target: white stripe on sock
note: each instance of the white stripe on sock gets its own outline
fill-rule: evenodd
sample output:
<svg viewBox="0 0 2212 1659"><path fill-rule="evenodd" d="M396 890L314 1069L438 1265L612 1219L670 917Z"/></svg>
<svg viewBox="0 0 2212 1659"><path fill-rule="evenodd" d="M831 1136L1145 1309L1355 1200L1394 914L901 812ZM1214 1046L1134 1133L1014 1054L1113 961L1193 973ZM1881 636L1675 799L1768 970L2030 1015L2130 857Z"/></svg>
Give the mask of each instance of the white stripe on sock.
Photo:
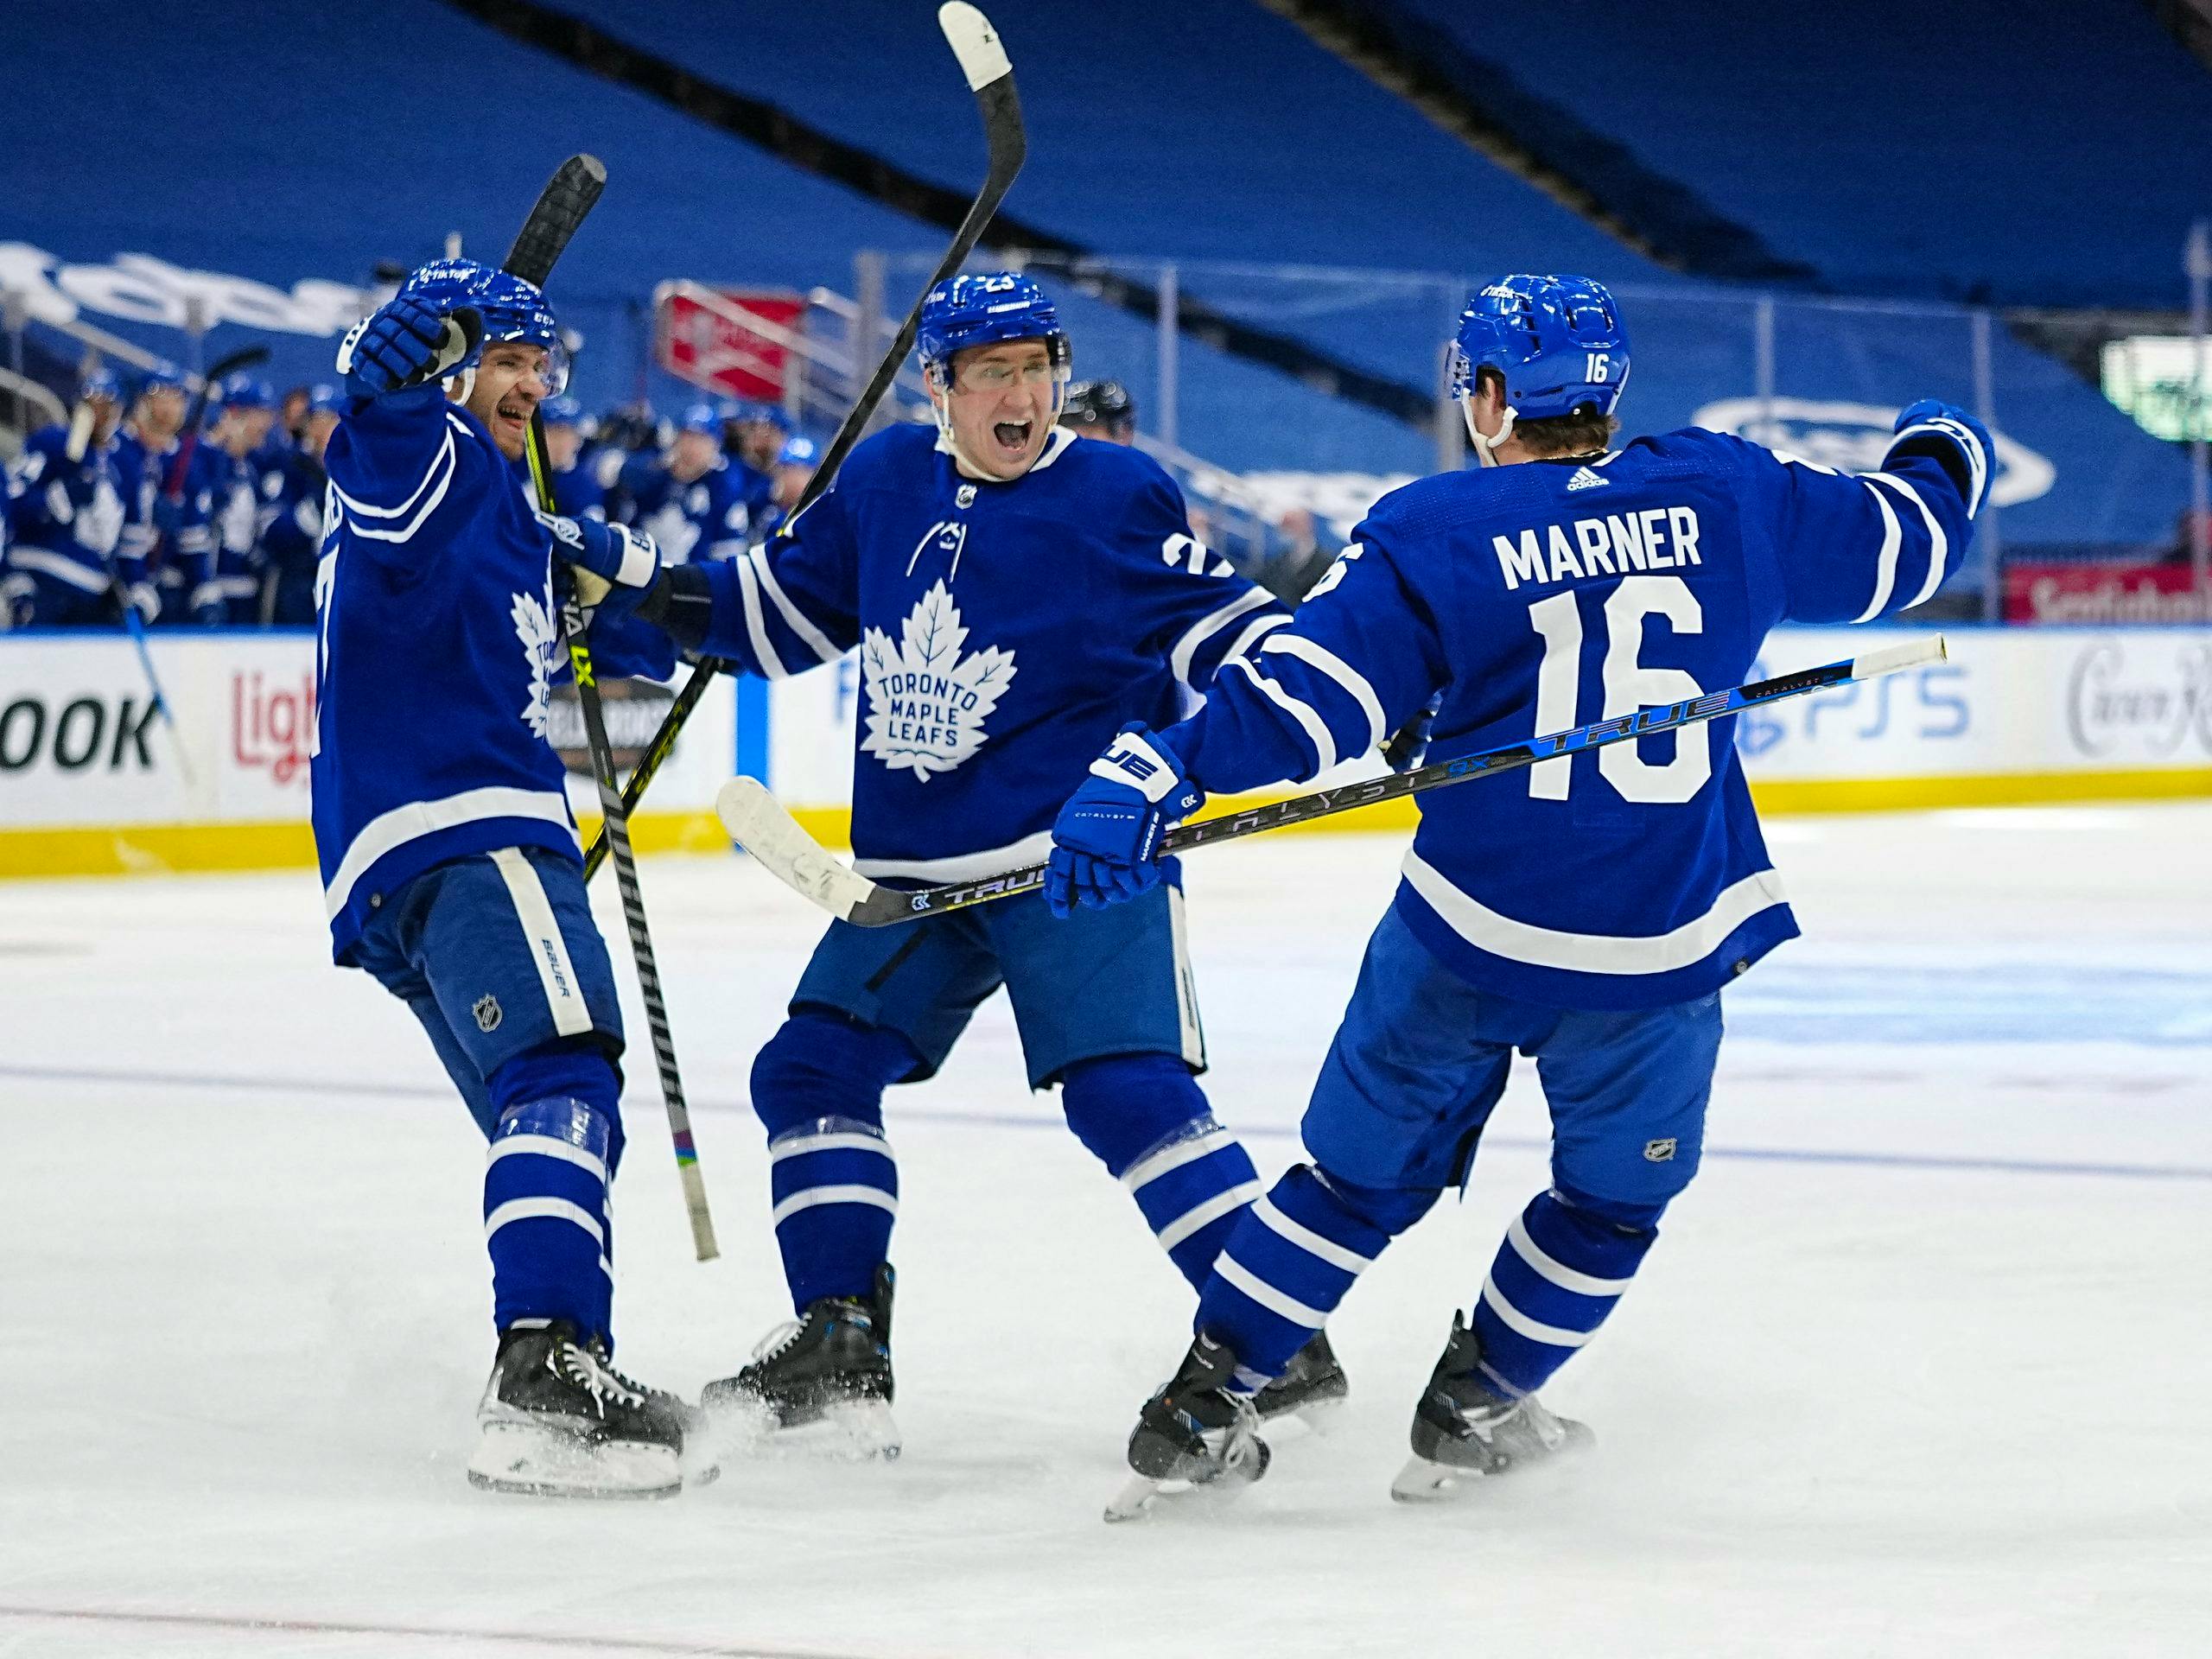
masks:
<svg viewBox="0 0 2212 1659"><path fill-rule="evenodd" d="M1357 1275L1373 1261L1331 1240L1283 1214L1268 1197L1262 1197L1253 1206L1255 1217L1272 1231L1316 1258L1343 1271Z"/></svg>
<svg viewBox="0 0 2212 1659"><path fill-rule="evenodd" d="M1530 1340L1551 1345L1575 1348L1588 1343L1594 1332L1579 1332L1548 1325L1530 1318L1510 1305L1497 1288L1493 1279L1486 1278L1482 1292L1482 1300L1508 1327Z"/></svg>
<svg viewBox="0 0 2212 1659"><path fill-rule="evenodd" d="M1507 1240L1525 1263L1544 1279L1563 1289L1580 1294L1596 1297L1615 1297L1624 1293L1631 1282L1629 1279L1606 1279L1587 1274L1558 1262L1534 1241L1527 1232L1523 1217L1516 1216L1508 1230Z"/></svg>
<svg viewBox="0 0 2212 1659"><path fill-rule="evenodd" d="M779 1224L790 1216L812 1207L843 1204L856 1204L874 1206L896 1215L898 1207L896 1197L880 1188L861 1185L839 1185L809 1188L791 1195L777 1205L772 1213L772 1225Z"/></svg>
<svg viewBox="0 0 2212 1659"><path fill-rule="evenodd" d="M1326 1314L1287 1294L1262 1279L1224 1251L1216 1260L1213 1273L1264 1308L1292 1322L1319 1331L1325 1322Z"/></svg>
<svg viewBox="0 0 2212 1659"><path fill-rule="evenodd" d="M1155 1235L1162 1249L1170 1250L1217 1218L1236 1211L1262 1193L1262 1189L1255 1179L1223 1192L1213 1195L1159 1230Z"/></svg>
<svg viewBox="0 0 2212 1659"><path fill-rule="evenodd" d="M541 1196L512 1199L499 1205L486 1217L485 1230L487 1240L499 1230L511 1223L536 1218L563 1219L585 1230L604 1249L605 1233L600 1221L581 1207L567 1199Z"/></svg>
<svg viewBox="0 0 2212 1659"><path fill-rule="evenodd" d="M1120 1178L1125 1187L1133 1193L1161 1176L1234 1144L1234 1136L1224 1128L1217 1126L1197 1135L1178 1141L1142 1159L1125 1171Z"/></svg>
<svg viewBox="0 0 2212 1659"><path fill-rule="evenodd" d="M603 1160L589 1152L569 1142L551 1136L525 1134L502 1137L492 1142L487 1155L487 1165L506 1157L524 1154L548 1157L590 1172L604 1185L609 1178Z"/></svg>

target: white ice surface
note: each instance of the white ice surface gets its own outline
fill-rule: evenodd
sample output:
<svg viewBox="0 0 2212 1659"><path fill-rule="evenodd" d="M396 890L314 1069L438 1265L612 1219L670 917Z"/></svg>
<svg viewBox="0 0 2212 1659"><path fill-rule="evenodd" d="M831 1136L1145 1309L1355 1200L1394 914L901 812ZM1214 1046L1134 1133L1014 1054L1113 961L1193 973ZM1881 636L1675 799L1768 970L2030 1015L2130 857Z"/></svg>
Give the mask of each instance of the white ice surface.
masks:
<svg viewBox="0 0 2212 1659"><path fill-rule="evenodd" d="M889 1467L755 1459L664 1505L573 1506L480 1495L461 1473L489 1346L476 1140L407 1014L362 976L331 969L308 876L0 885L0 1656L800 1654L840 1659L1143 1656L2127 1656L2212 1653L2212 807L2180 806L1783 821L1771 837L1807 930L1734 990L1706 1166L1613 1321L1547 1394L1599 1435L1582 1465L1418 1511L1387 1501L1412 1402L1506 1219L1542 1181L1541 1103L1517 1076L1464 1205L1445 1205L1366 1276L1333 1326L1356 1394L1335 1434L1281 1443L1273 1474L1229 1510L1103 1526L1133 1414L1183 1347L1189 1295L1110 1182L1023 1085L1004 1001L987 1006L941 1079L893 1094L889 1127L903 1162L898 1354L906 1457ZM766 1165L744 1079L819 926L808 908L739 860L668 860L644 870L726 1259L694 1265L649 1065L635 1066L619 1203L619 1323L626 1369L685 1392L733 1369L785 1308L766 1215ZM1287 837L1196 855L1186 865L1215 1102L1270 1176L1294 1156L1294 1126L1399 856L1394 837ZM602 925L620 940L611 881L600 884Z"/></svg>

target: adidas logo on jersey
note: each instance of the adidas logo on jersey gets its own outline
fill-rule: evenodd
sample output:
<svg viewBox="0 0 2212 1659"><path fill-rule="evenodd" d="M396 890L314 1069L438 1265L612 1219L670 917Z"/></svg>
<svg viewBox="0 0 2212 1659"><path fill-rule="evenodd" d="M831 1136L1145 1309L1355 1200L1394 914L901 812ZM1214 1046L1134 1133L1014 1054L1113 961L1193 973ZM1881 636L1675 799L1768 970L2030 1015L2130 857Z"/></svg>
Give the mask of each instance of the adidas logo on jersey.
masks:
<svg viewBox="0 0 2212 1659"><path fill-rule="evenodd" d="M1609 486L1610 480L1586 466L1578 467L1570 478L1566 488L1570 493L1593 487Z"/></svg>

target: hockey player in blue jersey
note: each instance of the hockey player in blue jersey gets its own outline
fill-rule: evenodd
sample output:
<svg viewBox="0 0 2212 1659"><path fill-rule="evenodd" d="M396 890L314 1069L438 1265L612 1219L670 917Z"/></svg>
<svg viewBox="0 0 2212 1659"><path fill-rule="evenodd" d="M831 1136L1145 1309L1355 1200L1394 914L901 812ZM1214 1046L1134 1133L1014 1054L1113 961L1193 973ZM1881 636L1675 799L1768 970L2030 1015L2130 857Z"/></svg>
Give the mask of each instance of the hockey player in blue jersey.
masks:
<svg viewBox="0 0 2212 1659"><path fill-rule="evenodd" d="M222 620L219 593L209 584L213 569L212 488L196 487L182 454L181 429L188 413L184 379L166 366L149 372L112 452L125 517L116 554L116 572L125 598L149 626L160 619L215 622Z"/></svg>
<svg viewBox="0 0 2212 1659"><path fill-rule="evenodd" d="M518 472L533 410L565 378L557 326L535 286L472 262L451 258L418 270L340 345L345 410L326 450L331 505L318 573L317 724L311 765L314 823L336 962L367 970L416 1014L490 1145L482 1198L499 1343L467 1472L480 1486L560 1495L659 1496L682 1484L696 1413L670 1395L632 1382L612 1364L610 1186L624 1147L618 1104L622 1030L608 956L588 907L562 761L546 738L549 689L563 662L550 560L555 531L634 581L657 556L649 539L616 527L537 516ZM605 671L626 673L613 642L594 640ZM673 668L664 641L651 634L660 673Z"/></svg>
<svg viewBox="0 0 2212 1659"><path fill-rule="evenodd" d="M699 402L686 408L678 417L673 441L666 454L647 450L623 463L619 480L620 493L626 499L630 523L654 537L671 563L728 559L746 550L751 522L741 473L719 448L720 421L712 405Z"/></svg>
<svg viewBox="0 0 2212 1659"><path fill-rule="evenodd" d="M546 401L541 411L550 469L550 482L556 512L569 518L606 520L605 493L583 449L588 437L586 417L580 402L566 393Z"/></svg>
<svg viewBox="0 0 2212 1659"><path fill-rule="evenodd" d="M1192 537L1176 485L1141 453L1077 440L1054 423L1068 374L1070 347L1048 298L1026 276L960 276L932 290L922 308L918 340L937 424L894 426L856 446L832 488L755 554L658 573L639 607L683 643L775 679L836 660L857 645L867 709L855 766L852 836L858 868L880 880L937 883L1041 857L1055 809L1099 743L1126 721L1166 721L1230 658L1288 620L1280 605ZM1250 1157L1213 1115L1195 1078L1205 1056L1173 882L1123 910L1056 924L1037 895L889 931L833 923L792 995L789 1018L754 1062L751 1097L769 1139L775 1229L798 1324L706 1397L786 1427L838 1416L863 1443L892 1447L889 1243L899 1183L881 1107L885 1088L934 1074L984 997L1007 988L1033 1088L1058 1087L1070 1128L1123 1185L1178 1269L1202 1284L1230 1218L1258 1190ZM1319 1342L1262 1408L1284 1411L1344 1393L1343 1375Z"/></svg>
<svg viewBox="0 0 2212 1659"><path fill-rule="evenodd" d="M1694 1175L1721 1027L1720 988L1797 930L1762 842L1728 719L1541 763L1503 779L1429 794L1395 902L1379 926L1302 1125L1307 1153L1236 1225L1203 1294L1195 1342L1130 1439L1134 1509L1158 1481L1236 1482L1265 1469L1248 1401L1324 1323L1363 1269L1448 1188L1461 1185L1516 1050L1535 1058L1554 1124L1551 1183L1512 1224L1468 1317L1455 1323L1412 1422L1413 1458L1393 1491L1408 1500L1445 1495L1467 1477L1503 1472L1589 1438L1538 1403L1537 1389L1597 1332L1654 1242L1662 1212ZM1971 415L1930 401L1904 410L1879 471L1858 478L1694 428L1607 449L1630 350L1611 296L1586 278L1513 276L1478 293L1460 321L1459 392L1482 468L1422 480L1382 498L1288 627L1219 679L1205 709L1167 731L1124 730L1058 817L1046 891L1055 909L1084 916L1150 888L1158 831L1216 791L1311 777L1371 747L1440 693L1427 757L1433 761L1741 683L1776 622L1866 622L1929 599L1964 551L1991 478L1993 446Z"/></svg>
<svg viewBox="0 0 2212 1659"><path fill-rule="evenodd" d="M242 372L228 378L220 387L214 421L194 449L190 472L195 493L206 495L213 547L207 592L192 608L203 620L248 626L261 621L264 563L261 542L264 477L268 470L265 446L277 411L276 392L267 382Z"/></svg>
<svg viewBox="0 0 2212 1659"><path fill-rule="evenodd" d="M274 453L263 480L261 550L267 583L267 620L279 626L311 626L315 620L315 585L323 531L327 478L324 465L327 447L344 407L344 396L333 385L319 385L310 388L298 443Z"/></svg>
<svg viewBox="0 0 2212 1659"><path fill-rule="evenodd" d="M113 621L117 573L113 560L125 516L112 454L122 402L121 388L112 375L102 370L89 377L79 391L87 441L73 461L70 426L53 425L33 433L6 472L6 500L0 508L7 521L7 554L0 562L0 626L78 626L106 624Z"/></svg>

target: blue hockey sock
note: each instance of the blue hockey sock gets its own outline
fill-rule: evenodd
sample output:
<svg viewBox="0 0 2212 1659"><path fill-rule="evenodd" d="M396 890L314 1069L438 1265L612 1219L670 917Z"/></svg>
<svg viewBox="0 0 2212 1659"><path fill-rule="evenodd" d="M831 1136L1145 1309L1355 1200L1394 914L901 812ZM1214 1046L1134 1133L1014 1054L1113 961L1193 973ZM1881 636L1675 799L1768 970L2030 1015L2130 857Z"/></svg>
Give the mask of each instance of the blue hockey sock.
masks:
<svg viewBox="0 0 2212 1659"><path fill-rule="evenodd" d="M803 1012L790 1018L757 1057L752 1073L753 1102L769 1136L773 1224L796 1313L823 1297L865 1296L873 1291L877 1268L886 1260L898 1202L897 1167L880 1118L881 1090L913 1070L918 1059L904 1036L887 1029L863 1026L839 1014Z"/></svg>
<svg viewBox="0 0 2212 1659"><path fill-rule="evenodd" d="M1363 1270L1390 1241L1424 1215L1438 1196L1434 1190L1366 1188L1301 1165L1294 1166L1238 1220L1203 1291L1197 1324L1228 1344L1238 1357L1237 1384L1254 1392L1281 1374L1293 1357L1319 1330Z"/></svg>
<svg viewBox="0 0 2212 1659"><path fill-rule="evenodd" d="M1174 1055L1146 1053L1108 1057L1071 1065L1063 1077L1063 1107L1071 1130L1128 1190L1159 1243L1194 1288L1202 1288L1241 1211L1260 1192L1255 1169L1240 1141L1215 1119L1186 1063Z"/></svg>
<svg viewBox="0 0 2212 1659"><path fill-rule="evenodd" d="M499 1117L487 1151L483 1205L487 1247L493 1267L495 1326L499 1329L559 1319L573 1321L581 1334L611 1339L612 1237L608 1188L620 1157L621 1138L616 1101L619 1086L610 1063L594 1049L566 1047L534 1052L505 1063L488 1080Z"/></svg>
<svg viewBox="0 0 2212 1659"><path fill-rule="evenodd" d="M1476 1303L1471 1321L1484 1354L1478 1370L1501 1391L1516 1396L1535 1391L1592 1337L1615 1305L1656 1236L1656 1223L1664 1205L1612 1204L1555 1187L1534 1199L1508 1230Z"/></svg>

